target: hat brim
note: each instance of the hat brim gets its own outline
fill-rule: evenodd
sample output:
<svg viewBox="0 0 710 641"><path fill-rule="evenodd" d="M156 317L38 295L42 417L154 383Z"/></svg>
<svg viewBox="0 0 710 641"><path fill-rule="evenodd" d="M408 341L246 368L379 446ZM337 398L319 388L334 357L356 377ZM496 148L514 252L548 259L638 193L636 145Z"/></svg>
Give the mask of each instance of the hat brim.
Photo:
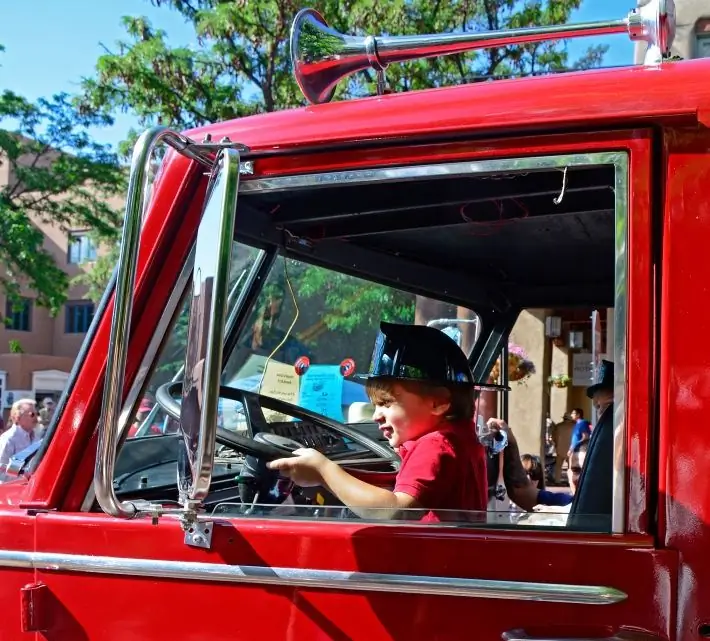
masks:
<svg viewBox="0 0 710 641"><path fill-rule="evenodd" d="M465 387L472 388L476 390L489 391L511 391L511 388L508 386L486 383L465 382L439 381L381 375L363 374L352 375L351 380L358 380L364 382L371 380L389 380L395 382L402 381L406 381L445 386L450 385L464 388Z"/></svg>
<svg viewBox="0 0 710 641"><path fill-rule="evenodd" d="M595 393L600 390L605 389L612 389L605 385L600 383L601 384L596 384L587 388L586 394L588 398L592 399Z"/></svg>

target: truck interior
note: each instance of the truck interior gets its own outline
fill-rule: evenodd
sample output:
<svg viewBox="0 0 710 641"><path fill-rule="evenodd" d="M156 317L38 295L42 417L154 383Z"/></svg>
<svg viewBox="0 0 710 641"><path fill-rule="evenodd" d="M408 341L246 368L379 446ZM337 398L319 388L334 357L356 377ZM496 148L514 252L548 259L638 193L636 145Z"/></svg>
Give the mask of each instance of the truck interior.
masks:
<svg viewBox="0 0 710 641"><path fill-rule="evenodd" d="M352 375L367 372L371 350L381 320L415 323L436 321L425 310L435 308L437 318L467 320L443 328L467 351L476 380L484 385L520 312L527 308L610 308L623 306L628 165L624 153L600 153L394 167L275 178L244 178L240 185L232 252L216 455L209 494L204 502L205 512L233 517L257 514L279 518L356 518L323 488L295 489L264 466L267 460L288 454L296 444L316 448L360 477L385 487L392 484L399 460L379 434L363 387ZM175 471L183 445L179 428L182 373L186 350L190 287L185 279L183 293L166 309L161 351L134 385L140 387L137 397L156 401L152 406L123 408L133 419L124 424L113 484L119 500L174 504L180 500ZM603 514L578 515L576 526L564 520L560 524L587 531L611 531L611 504ZM288 384L308 384L307 373L321 375L311 390L326 390L337 377L337 399L323 392L325 400L287 391ZM607 465L598 466L595 474L612 475L610 451Z"/></svg>

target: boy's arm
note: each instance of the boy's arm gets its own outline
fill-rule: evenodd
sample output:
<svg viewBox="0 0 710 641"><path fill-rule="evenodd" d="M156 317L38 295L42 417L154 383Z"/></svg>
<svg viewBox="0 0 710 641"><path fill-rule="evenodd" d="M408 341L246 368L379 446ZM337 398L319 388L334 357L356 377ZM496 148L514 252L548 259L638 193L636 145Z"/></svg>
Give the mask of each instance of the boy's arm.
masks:
<svg viewBox="0 0 710 641"><path fill-rule="evenodd" d="M361 518L378 519L393 519L401 509L422 507L413 496L400 492L393 492L367 483L352 476L332 461L327 460L321 471L322 478L325 486L343 503Z"/></svg>
<svg viewBox="0 0 710 641"><path fill-rule="evenodd" d="M345 505L361 518L378 519L393 519L401 509L422 507L415 498L405 493L389 491L361 481L350 474L315 450L311 449L303 449L294 451L295 457L276 460L268 464L269 468L278 470L290 478L299 486L324 486Z"/></svg>

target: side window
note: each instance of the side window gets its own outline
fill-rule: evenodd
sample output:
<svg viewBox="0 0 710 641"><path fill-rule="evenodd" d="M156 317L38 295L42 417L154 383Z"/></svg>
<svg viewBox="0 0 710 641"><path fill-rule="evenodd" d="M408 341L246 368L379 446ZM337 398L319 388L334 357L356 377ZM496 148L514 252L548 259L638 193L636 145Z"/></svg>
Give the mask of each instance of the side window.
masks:
<svg viewBox="0 0 710 641"><path fill-rule="evenodd" d="M78 265L87 262L95 261L97 257L97 250L93 241L87 232L71 232L69 235L69 242L67 259L69 264L74 264Z"/></svg>
<svg viewBox="0 0 710 641"><path fill-rule="evenodd" d="M87 332L93 319L95 306L92 302L84 301L74 301L66 304L65 309L65 333L70 334L79 334Z"/></svg>
<svg viewBox="0 0 710 641"><path fill-rule="evenodd" d="M6 329L13 331L24 332L32 332L32 319L33 301L28 298L24 298L19 301L12 302L9 299L6 303L5 316L4 320Z"/></svg>
<svg viewBox="0 0 710 641"><path fill-rule="evenodd" d="M421 207L421 200L447 189L473 200L476 195L516 190L508 207L492 199L494 217L475 220L458 208L440 226L437 219L411 220L412 229L386 231L372 216L371 227L350 230L368 256L407 257L393 267L420 266L422 282L388 267L387 282L408 282L410 288L424 287L427 276L441 278L442 298L479 300L481 310L464 308L340 271L359 268L355 261L336 269L339 260L324 252L318 265L279 255L246 309L236 310L237 298L231 297L226 317L247 319L229 338L222 364L223 397L218 409L219 437L207 510L228 517L364 519L380 522L419 521L500 527L539 527L611 533L613 515L625 497L614 495L614 486L625 487L614 465L616 427L623 428L627 274L626 255L626 158L602 156L599 166L576 166L571 172L582 189L600 192L590 211L584 198L566 196L568 157L560 157L543 172L537 160L531 172L505 174L504 183L477 176L437 182L437 192L423 179L395 193L398 211ZM179 426L154 405L158 386L179 376L185 353L185 309L175 323L147 387L135 429L121 453L126 481L117 478L117 493L127 499L147 497L155 490L161 498L177 497L174 477L180 442L170 434ZM405 347L387 353L378 332L382 321L407 325L428 325L448 335L468 355L478 357L476 372L492 364L489 374L472 395L470 388L403 388L424 403L409 405L391 390L395 360ZM396 506L357 506L330 483L291 479L264 464L303 448L316 450L315 458L332 471L334 463L362 481L397 493ZM368 373L377 345L390 362L390 380L379 389L367 388L361 375ZM382 185L374 183L360 190L349 188L350 208L374 202ZM413 453L429 434L436 434L438 451L417 469ZM426 413L443 406L447 423L412 420L413 406ZM544 182L557 209L539 199L538 186ZM289 207L308 209L310 194L305 191ZM424 425L423 432L398 432L400 425ZM333 238L347 238L348 228L334 227ZM504 418L502 434L487 419ZM235 261L250 254L235 244ZM409 479L405 469L421 474Z"/></svg>
<svg viewBox="0 0 710 641"><path fill-rule="evenodd" d="M613 358L614 308L523 309L511 332L507 347L507 379L511 391L506 393L484 392L486 418L494 415L506 418L514 435L523 466L530 481L541 491L534 512L525 512L515 504L515 490L494 492L500 483L499 461L491 457L489 468L489 519L499 524L514 523L521 525L564 526L568 524L570 509L579 488L592 437L600 425L603 432L612 426L603 423L602 415L607 403L613 401ZM601 495L610 491L613 471L610 465L603 469L596 469L593 481L600 496L595 502L600 513L576 517L577 526L585 529L609 530L611 515L602 509L605 501ZM501 356L492 367L491 382L502 383Z"/></svg>

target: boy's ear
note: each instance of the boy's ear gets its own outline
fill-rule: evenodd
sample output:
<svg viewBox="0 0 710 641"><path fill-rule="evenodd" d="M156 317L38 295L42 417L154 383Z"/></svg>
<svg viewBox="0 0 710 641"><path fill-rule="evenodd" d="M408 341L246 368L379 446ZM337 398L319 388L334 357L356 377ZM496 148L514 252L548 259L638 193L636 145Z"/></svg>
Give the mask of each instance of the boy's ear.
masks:
<svg viewBox="0 0 710 641"><path fill-rule="evenodd" d="M449 391L443 388L440 392L432 396L432 414L436 416L445 416L449 411L451 407L451 397Z"/></svg>

